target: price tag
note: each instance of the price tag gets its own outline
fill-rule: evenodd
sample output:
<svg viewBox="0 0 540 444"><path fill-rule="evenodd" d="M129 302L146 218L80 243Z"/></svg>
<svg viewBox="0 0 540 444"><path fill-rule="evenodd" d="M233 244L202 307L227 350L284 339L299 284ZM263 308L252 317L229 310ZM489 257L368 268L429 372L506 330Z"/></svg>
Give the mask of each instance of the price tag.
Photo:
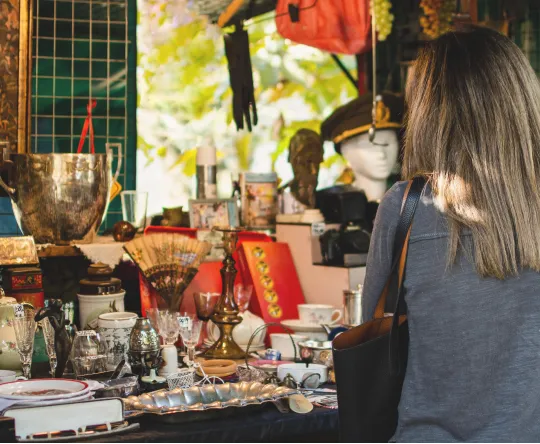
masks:
<svg viewBox="0 0 540 444"><path fill-rule="evenodd" d="M323 222L314 222L316 223L312 223L311 229L312 233L312 236L321 236L325 231L325 223Z"/></svg>
<svg viewBox="0 0 540 444"><path fill-rule="evenodd" d="M92 337L97 335L95 331L93 330L81 330L83 331L79 331L75 334L78 336L88 336Z"/></svg>
<svg viewBox="0 0 540 444"><path fill-rule="evenodd" d="M181 329L189 329L189 331L192 327L192 320L190 317L186 317L180 316L177 318Z"/></svg>
<svg viewBox="0 0 540 444"><path fill-rule="evenodd" d="M24 306L21 304L18 304L14 305L14 312L15 318L19 318L24 316Z"/></svg>

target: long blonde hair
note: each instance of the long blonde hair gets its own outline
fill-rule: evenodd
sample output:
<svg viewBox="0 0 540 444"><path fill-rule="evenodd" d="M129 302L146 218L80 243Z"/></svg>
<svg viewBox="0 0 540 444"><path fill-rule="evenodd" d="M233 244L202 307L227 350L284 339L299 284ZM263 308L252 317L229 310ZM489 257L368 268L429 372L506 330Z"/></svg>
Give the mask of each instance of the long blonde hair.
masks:
<svg viewBox="0 0 540 444"><path fill-rule="evenodd" d="M411 178L418 174L429 176L436 201L448 216L450 227L450 243L448 263L454 264L463 230L468 227L472 235L474 260L479 275L500 278L517 275L524 267L540 271L540 194L538 178L540 171L540 85L535 73L519 48L508 39L495 31L484 28L472 28L448 33L427 44L421 51L408 81L406 95L408 104L403 171L404 177Z"/></svg>

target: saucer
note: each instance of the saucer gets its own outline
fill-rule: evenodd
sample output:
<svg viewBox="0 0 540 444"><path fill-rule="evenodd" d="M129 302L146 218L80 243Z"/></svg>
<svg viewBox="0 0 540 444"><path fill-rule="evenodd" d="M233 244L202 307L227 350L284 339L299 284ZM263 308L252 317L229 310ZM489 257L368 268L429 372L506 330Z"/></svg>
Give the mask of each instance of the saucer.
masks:
<svg viewBox="0 0 540 444"><path fill-rule="evenodd" d="M272 373L277 371L278 366L284 364L293 364L293 362L291 361L271 360L261 359L249 363L249 365L255 368L259 369L268 373Z"/></svg>
<svg viewBox="0 0 540 444"><path fill-rule="evenodd" d="M298 319L290 319L281 321L281 324L285 327L289 328L295 332L310 332L314 333L325 332L324 328L321 325L304 322Z"/></svg>

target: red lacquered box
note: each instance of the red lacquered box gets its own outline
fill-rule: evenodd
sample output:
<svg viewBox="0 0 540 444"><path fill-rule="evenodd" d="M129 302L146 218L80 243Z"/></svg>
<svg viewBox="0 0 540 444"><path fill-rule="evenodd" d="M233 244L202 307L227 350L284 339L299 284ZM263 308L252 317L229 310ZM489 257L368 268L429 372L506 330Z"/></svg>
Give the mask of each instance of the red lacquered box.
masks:
<svg viewBox="0 0 540 444"><path fill-rule="evenodd" d="M284 243L265 243L248 241L242 243L239 249L239 268L246 280L245 284L253 284L254 294L251 300L251 308L254 313L262 317L266 323L274 322L274 323L289 319L298 319L298 304L305 303L305 299L288 244ZM269 332L282 331L280 328L272 327Z"/></svg>

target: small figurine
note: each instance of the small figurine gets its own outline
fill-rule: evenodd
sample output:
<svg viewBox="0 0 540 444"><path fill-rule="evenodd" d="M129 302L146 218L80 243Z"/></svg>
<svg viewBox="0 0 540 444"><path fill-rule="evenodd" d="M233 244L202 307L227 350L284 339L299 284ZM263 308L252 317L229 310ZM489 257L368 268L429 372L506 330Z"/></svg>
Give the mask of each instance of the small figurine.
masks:
<svg viewBox="0 0 540 444"><path fill-rule="evenodd" d="M292 167L294 175L294 179L283 186L281 190L289 188L291 193L298 202L306 208L311 209L315 207L315 192L317 187L319 170L323 159L324 152L321 137L315 131L308 129L299 129L291 139L289 145L289 161Z"/></svg>
<svg viewBox="0 0 540 444"><path fill-rule="evenodd" d="M289 372L282 381L281 385L292 389L297 389L298 387L298 385L293 377Z"/></svg>
<svg viewBox="0 0 540 444"><path fill-rule="evenodd" d="M72 344L66 326L66 320L62 306L63 302L59 299L50 299L47 307L44 307L39 310L35 316L35 321L38 322L45 318L48 318L55 332L54 341L57 360L57 366L55 372L55 378L62 378L70 353Z"/></svg>

